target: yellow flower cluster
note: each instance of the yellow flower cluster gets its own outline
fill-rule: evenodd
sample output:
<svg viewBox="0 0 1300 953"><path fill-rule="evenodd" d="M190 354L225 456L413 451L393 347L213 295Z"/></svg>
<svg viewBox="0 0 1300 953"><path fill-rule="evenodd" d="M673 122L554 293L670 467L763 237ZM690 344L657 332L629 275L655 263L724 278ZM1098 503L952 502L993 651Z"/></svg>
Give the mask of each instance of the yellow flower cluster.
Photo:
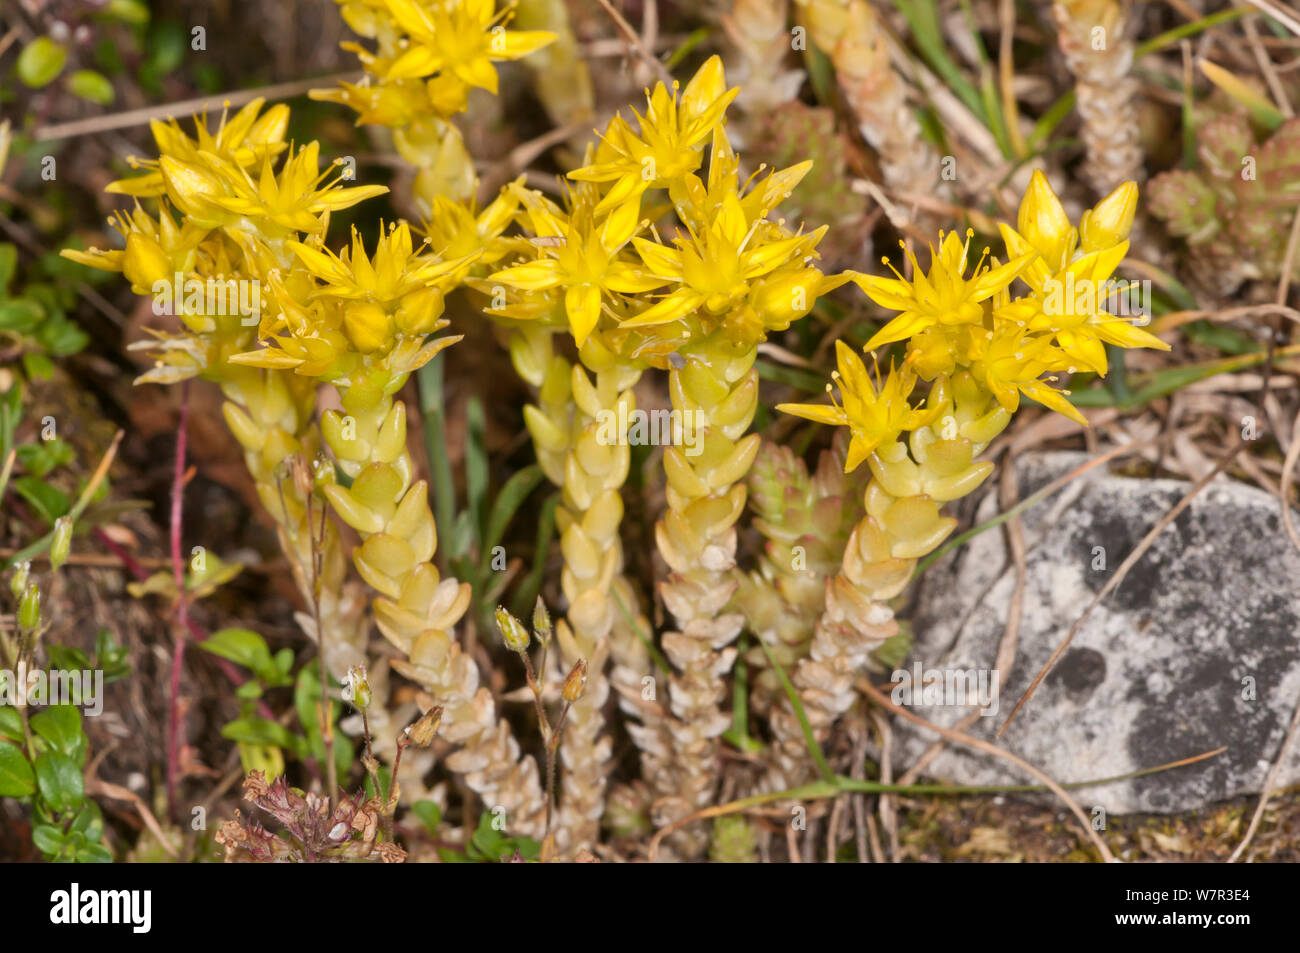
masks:
<svg viewBox="0 0 1300 953"><path fill-rule="evenodd" d="M969 260L970 233L964 243L953 233L941 236L938 250L931 249L930 271L924 273L911 250L904 248L913 273L910 280L897 273L891 278L853 273L853 279L875 303L900 313L866 343L867 351L905 341L905 359L876 386L861 359L846 344L836 343L840 404L786 404L778 409L820 422L850 426L852 439L846 465L851 471L883 445L936 420L938 407L914 408L907 401L919 378L942 383L964 375L996 400L997 409L1013 414L1022 395L1085 425L1086 421L1063 392L1050 386L1059 373L1107 372L1106 344L1167 350L1169 346L1125 316L1109 314L1105 305L1127 291L1111 279L1129 247L1127 236L1134 218L1138 193L1135 183L1125 183L1084 214L1078 227L1073 226L1045 176L1036 170L1020 206L1017 227L1000 226L1009 257L1007 264L978 262L972 270ZM1029 291L1013 298L1009 288L1019 278Z"/></svg>
<svg viewBox="0 0 1300 953"><path fill-rule="evenodd" d="M476 182L473 164L451 117L467 109L469 92L476 87L495 94L499 84L495 63L518 59L555 41L555 34L547 31L514 31L506 28L512 7L496 12L494 0L338 0L345 21L359 35L374 42L374 52L355 42L342 45L357 55L366 73L360 83L341 83L337 88L313 90L312 98L344 104L358 113L358 123L391 127L397 152L420 170L414 187L417 198L428 206L441 195L468 202L473 200Z"/></svg>
<svg viewBox="0 0 1300 953"><path fill-rule="evenodd" d="M1112 290L1109 281L1127 249L1137 198L1136 185L1126 183L1085 214L1077 228L1072 225L1044 176L1036 171L1020 207L1016 229L1001 227L1010 261L968 265L969 242L944 235L925 273L909 250L912 278L852 277L874 301L899 313L866 344L868 350L904 341L902 363L873 378L854 349L837 342L839 403L781 405L780 409L815 421L847 426L851 436L846 472L867 461L872 475L862 498L865 514L851 532L838 573L826 582L824 608L792 678L812 730L823 736L856 700L852 682L873 652L899 631L889 603L909 584L919 559L936 549L955 529L956 521L943 513L943 505L973 492L993 471L993 464L976 458L1009 423L1023 395L1086 425L1086 420L1052 382L1058 373L1107 372L1104 344L1167 349L1163 341L1104 308ZM784 706L772 712L769 787L776 789L798 783L809 774L800 719ZM913 405L909 399L920 378L932 382L924 405ZM1013 298L1009 287L1019 278L1029 291Z"/></svg>
<svg viewBox="0 0 1300 953"><path fill-rule="evenodd" d="M486 290L499 283L523 294L490 312L513 318L562 315L579 347L603 320L609 343L629 359L665 367L670 354L719 330L742 348L752 348L770 331L784 329L808 312L819 295L847 279L827 277L810 263L825 228L806 234L768 217L808 172L809 162L768 174L755 183L741 184L737 159L724 130L726 108L737 92L726 87L721 59L715 56L705 63L680 93L660 83L648 94L646 112L634 111L635 123L615 115L585 165L568 176L579 184L569 189L567 208L516 186L524 212L522 222L532 241L524 260L497 272L479 286ZM707 174L701 176L706 147L709 154Z"/></svg>

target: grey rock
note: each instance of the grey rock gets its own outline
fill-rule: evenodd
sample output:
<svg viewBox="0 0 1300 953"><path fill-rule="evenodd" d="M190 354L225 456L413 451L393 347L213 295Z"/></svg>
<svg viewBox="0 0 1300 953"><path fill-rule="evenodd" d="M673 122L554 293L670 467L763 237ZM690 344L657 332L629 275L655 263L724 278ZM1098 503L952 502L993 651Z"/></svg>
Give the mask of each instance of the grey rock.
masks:
<svg viewBox="0 0 1300 953"><path fill-rule="evenodd" d="M1223 754L1191 766L1075 792L1080 804L1116 813L1181 811L1260 790L1300 699L1300 554L1287 537L1276 498L1241 482L1221 477L1204 489L1089 617L1064 655L998 743L1062 783L1117 776L1226 747ZM1000 672L998 714L980 718L968 731L990 741L1030 682L1116 568L1191 486L1181 481L1126 478L1093 471L1030 509L1022 516L1029 552L1018 650L1011 672ZM929 570L919 587L914 623L916 641L909 666L920 660L927 670L993 669L1016 579L1000 529L983 533ZM1033 783L1008 762L951 745L926 769L926 775L962 784L989 785ZM1016 465L1021 500L1088 459L1081 453L1022 455ZM935 736L895 718L897 765L910 766ZM911 709L936 724L951 726L972 709L948 705L910 704ZM1279 787L1300 782L1300 742L1284 764ZM978 521L997 513L992 493L979 504Z"/></svg>

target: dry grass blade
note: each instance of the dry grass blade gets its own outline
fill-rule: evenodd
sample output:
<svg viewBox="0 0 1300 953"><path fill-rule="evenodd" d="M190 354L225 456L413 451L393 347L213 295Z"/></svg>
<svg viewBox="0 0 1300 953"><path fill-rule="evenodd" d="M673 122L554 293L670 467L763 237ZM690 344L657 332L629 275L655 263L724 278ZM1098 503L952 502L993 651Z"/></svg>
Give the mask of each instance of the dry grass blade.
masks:
<svg viewBox="0 0 1300 953"><path fill-rule="evenodd" d="M1034 766L1015 755L991 743L964 733L939 726L894 703L866 679L860 679L857 684L873 701L897 715L921 727L934 732L949 740L989 754L1012 763L1041 782L1066 805L1079 821L1085 832L1096 848L1103 860L1109 863L1119 862L1094 830L1087 816L1079 805L1060 785Z"/></svg>

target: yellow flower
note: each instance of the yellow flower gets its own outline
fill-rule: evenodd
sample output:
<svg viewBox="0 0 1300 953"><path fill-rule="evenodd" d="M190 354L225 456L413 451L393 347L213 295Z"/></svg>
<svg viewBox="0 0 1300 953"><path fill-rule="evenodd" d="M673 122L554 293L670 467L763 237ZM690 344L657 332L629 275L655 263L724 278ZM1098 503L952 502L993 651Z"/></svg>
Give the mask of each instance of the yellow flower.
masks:
<svg viewBox="0 0 1300 953"><path fill-rule="evenodd" d="M286 242L309 272L325 284L314 292L313 297L331 297L350 300L361 299L386 305L398 301L416 290L440 285L449 288L475 256L446 261L431 255L417 255L413 249L410 228L406 223L391 225L386 232L382 221L373 257L368 255L359 232L353 227L351 248L338 256L322 246L318 248L296 241Z"/></svg>
<svg viewBox="0 0 1300 953"><path fill-rule="evenodd" d="M524 210L538 244L539 258L498 271L489 280L529 292L563 288L566 315L576 344L581 347L599 321L603 300L612 293L633 294L648 291L663 285L667 279L620 255L639 224L633 207L626 206L598 223L589 204L581 201L568 217L552 204L534 201Z"/></svg>
<svg viewBox="0 0 1300 953"><path fill-rule="evenodd" d="M553 41L556 35L543 31L507 31L500 23L508 11L493 15L493 0L463 0L459 2L422 5L411 0L385 0L394 21L410 36L405 50L387 69L385 79L416 79L436 73L449 73L467 86L483 88L494 94L499 86L493 61L518 59Z"/></svg>
<svg viewBox="0 0 1300 953"><path fill-rule="evenodd" d="M845 467L845 473L852 471L871 455L880 445L894 441L900 434L930 424L937 416L940 407L914 408L907 401L916 384L916 376L906 365L897 369L892 368L879 388L874 385L862 359L843 341L836 341L838 370L831 375L840 387L841 403L828 406L817 404L780 404L777 410L818 422L849 427L851 436Z"/></svg>
<svg viewBox="0 0 1300 953"><path fill-rule="evenodd" d="M904 245L904 251L912 265L913 277L909 282L896 271L893 279L851 272L852 278L876 304L900 312L866 344L866 350L873 350L886 344L906 339L934 326L976 325L982 323L986 312L981 303L1005 289L1027 265L1033 256L1027 253L995 268L979 264L970 276L966 277L970 238L974 233L968 230L966 241L962 242L953 231L941 237L938 253L931 246L931 266L928 274L923 273L911 249Z"/></svg>
<svg viewBox="0 0 1300 953"><path fill-rule="evenodd" d="M1127 250L1127 237L1134 219L1138 194L1137 185L1131 181L1123 184L1082 216L1081 229L1074 228L1046 176L1036 169L1019 208L1016 230L1003 223L999 227L1010 256L1031 253L1034 257L1021 276L1031 288L1039 289L1053 276L1062 272L1079 256L1075 253L1103 253L1122 247ZM1122 250L1115 259L1115 265L1123 256ZM1081 231L1085 240L1080 248Z"/></svg>
<svg viewBox="0 0 1300 953"><path fill-rule="evenodd" d="M340 82L337 88L309 90L310 98L317 101L332 102L348 107L359 114L356 121L358 125L373 124L398 129L411 125L432 115L443 117L449 114L433 107L427 89L427 84L420 80L388 80L375 82L367 75L360 83ZM363 64L368 65L374 57L362 56ZM346 49L352 44L343 44Z"/></svg>
<svg viewBox="0 0 1300 953"><path fill-rule="evenodd" d="M366 199L388 193L387 187L378 185L338 187L342 175L329 182L324 182L339 163L334 163L323 172L319 172L319 143L312 141L286 160L278 175L273 172L270 157L264 158L260 175L256 183L244 169L226 170L229 195L204 194L202 182L192 183L196 198L231 213L253 219L264 219L291 231L314 233L320 230L320 217L324 212L345 209ZM191 176L200 170L189 168Z"/></svg>
<svg viewBox="0 0 1300 953"><path fill-rule="evenodd" d="M1038 378L1048 371L1060 367L1061 355L1052 345L1049 337L1031 337L1022 327L1004 326L989 333L980 352L971 363L971 372L1009 413L1018 409L1021 394L1087 427L1087 421L1061 391L1057 391Z"/></svg>
<svg viewBox="0 0 1300 953"><path fill-rule="evenodd" d="M143 295L152 294L153 285L160 280L171 282L178 271L183 274L192 270L197 248L209 233L208 229L185 221L178 227L165 205L160 203L159 215L156 220L137 206L132 214L116 212L108 221L125 239L125 249L103 250L92 248L85 251L66 249L61 252L62 256L82 264L104 270L121 272L131 283L133 292Z"/></svg>
<svg viewBox="0 0 1300 953"><path fill-rule="evenodd" d="M619 205L639 203L640 196L648 189L665 187L700 168L706 138L723 122L726 109L739 90L727 90L721 58L715 55L707 61L690 81L679 98L660 82L648 96L648 106L645 116L634 112L638 122L637 133L618 115L609 123L595 162L570 173L569 177L579 181L612 183L595 211L599 214Z"/></svg>
<svg viewBox="0 0 1300 953"><path fill-rule="evenodd" d="M715 217L704 227L676 239L677 249L636 237L632 241L648 271L660 278L677 282L679 287L633 318L622 323L626 327L643 327L673 322L699 309L721 318L746 298L752 283L811 250L826 231L825 225L810 235L792 234L761 219L750 223L733 183Z"/></svg>
<svg viewBox="0 0 1300 953"><path fill-rule="evenodd" d="M1001 230L1010 255L1027 254L1033 259L1021 275L1033 293L1030 298L1016 300L996 315L1054 339L1065 363L1056 370L1086 369L1104 375L1108 368L1104 343L1128 348L1141 347L1168 350L1170 346L1128 319L1107 313L1104 305L1117 295L1127 294L1112 278L1128 249L1127 235L1135 214L1138 187L1130 182L1120 186L1083 216L1081 229L1074 229L1044 175L1036 171L1020 207L1016 231L1003 224Z"/></svg>
<svg viewBox="0 0 1300 953"><path fill-rule="evenodd" d="M245 106L229 121L224 110L216 135L208 133L206 113L194 117L195 137L191 138L183 132L175 118L165 121L153 120L150 125L160 157L165 156L182 163L195 163L201 160L201 154L242 167L250 166L268 157L275 158L286 146L283 140L289 117L289 108L282 104L274 106L261 116L257 116L266 99L257 98ZM146 175L115 181L104 188L107 192L141 197L165 195L163 175L156 160L141 160L133 157L129 160L133 167L151 169Z"/></svg>
<svg viewBox="0 0 1300 953"><path fill-rule="evenodd" d="M502 188L496 199L480 212L474 201L462 203L442 195L435 196L429 217L423 231L432 246L441 250L443 256L450 259L477 256L475 260L478 265L493 265L508 253L510 245L499 238L511 222L520 202L516 189L523 182L522 178Z"/></svg>

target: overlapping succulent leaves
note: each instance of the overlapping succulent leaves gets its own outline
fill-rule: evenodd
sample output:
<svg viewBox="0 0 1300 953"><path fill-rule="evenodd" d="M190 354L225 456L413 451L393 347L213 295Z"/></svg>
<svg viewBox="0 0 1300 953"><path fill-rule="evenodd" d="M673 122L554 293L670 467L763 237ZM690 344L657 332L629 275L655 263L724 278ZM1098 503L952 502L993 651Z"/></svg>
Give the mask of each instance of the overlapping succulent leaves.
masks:
<svg viewBox="0 0 1300 953"><path fill-rule="evenodd" d="M1290 225L1295 213L1297 188L1300 184L1300 120L1290 118L1274 129L1266 141L1258 142L1246 116L1230 113L1209 117L1197 130L1198 170L1180 169L1159 174L1150 182L1150 207L1153 215L1164 221L1170 233L1186 242L1192 264L1191 273L1218 293L1231 293L1247 278L1277 279L1282 271Z"/></svg>

